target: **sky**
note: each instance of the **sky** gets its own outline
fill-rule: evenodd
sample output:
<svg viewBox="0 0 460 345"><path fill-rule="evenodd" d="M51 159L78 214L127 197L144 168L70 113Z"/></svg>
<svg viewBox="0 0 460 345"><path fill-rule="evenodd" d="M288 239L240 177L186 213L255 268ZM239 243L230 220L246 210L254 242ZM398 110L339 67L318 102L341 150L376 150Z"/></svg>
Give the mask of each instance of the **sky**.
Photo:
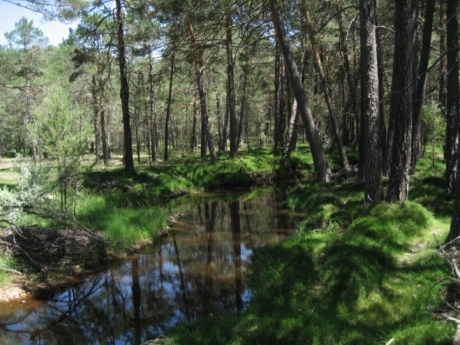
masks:
<svg viewBox="0 0 460 345"><path fill-rule="evenodd" d="M63 39L67 38L70 27L76 28L78 22L75 22L70 25L63 24L57 21L53 22L46 22L42 19L42 15L9 3L2 0L0 0L0 45L6 45L7 41L4 34L13 30L14 30L15 25L21 17L25 17L29 20L33 20L33 26L39 28L44 32L44 36L48 37L50 44L57 45L62 42Z"/></svg>

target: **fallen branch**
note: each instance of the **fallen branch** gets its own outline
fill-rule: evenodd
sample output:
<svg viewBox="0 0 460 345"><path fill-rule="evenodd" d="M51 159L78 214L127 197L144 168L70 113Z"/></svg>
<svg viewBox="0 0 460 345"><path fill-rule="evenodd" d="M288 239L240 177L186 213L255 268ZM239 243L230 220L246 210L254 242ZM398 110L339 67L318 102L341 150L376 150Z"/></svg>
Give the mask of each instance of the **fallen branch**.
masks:
<svg viewBox="0 0 460 345"><path fill-rule="evenodd" d="M25 275L22 272L12 269L2 264L0 264L0 270L12 273L19 275Z"/></svg>
<svg viewBox="0 0 460 345"><path fill-rule="evenodd" d="M460 345L460 320L452 317L445 314L442 314L447 320L453 322L457 325L455 335L454 333L453 345Z"/></svg>

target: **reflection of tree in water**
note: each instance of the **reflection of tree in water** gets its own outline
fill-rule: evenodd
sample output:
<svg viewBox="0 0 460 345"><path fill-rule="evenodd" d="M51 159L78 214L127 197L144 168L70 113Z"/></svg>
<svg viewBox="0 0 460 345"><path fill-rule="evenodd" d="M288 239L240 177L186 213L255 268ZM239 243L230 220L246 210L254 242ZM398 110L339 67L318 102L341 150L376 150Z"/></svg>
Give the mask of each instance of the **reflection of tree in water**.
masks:
<svg viewBox="0 0 460 345"><path fill-rule="evenodd" d="M150 252L119 263L103 274L88 278L86 283L49 296L47 304L38 310L20 312L0 322L0 342L11 344L84 344L97 343L112 344L116 343L139 344L148 339L155 338L180 322L188 321L206 315L212 315L224 310L241 311L250 298L246 273L252 249L281 238L278 228L285 228L285 221L278 222L274 214L274 198L266 197L249 200L221 203L214 201L185 206L187 210L178 210L184 215L172 230L170 237Z"/></svg>

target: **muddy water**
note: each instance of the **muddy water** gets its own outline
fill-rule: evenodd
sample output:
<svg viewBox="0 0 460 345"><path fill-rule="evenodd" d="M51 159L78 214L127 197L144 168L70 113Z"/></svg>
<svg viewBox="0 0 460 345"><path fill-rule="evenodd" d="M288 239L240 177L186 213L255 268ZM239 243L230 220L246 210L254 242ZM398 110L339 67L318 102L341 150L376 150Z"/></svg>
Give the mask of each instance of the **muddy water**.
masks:
<svg viewBox="0 0 460 345"><path fill-rule="evenodd" d="M216 315L222 311L242 312L252 297L248 286L250 261L254 248L281 241L295 228L295 219L282 209L277 196L273 193L249 199L244 194L236 195L227 193L219 195L214 194L197 197L171 210L174 218L169 235L143 253L113 265L106 272L88 277L81 283L63 290L49 291L34 299L30 298L14 305L0 304L0 344L139 344L159 336L179 323L191 321L204 316Z"/></svg>

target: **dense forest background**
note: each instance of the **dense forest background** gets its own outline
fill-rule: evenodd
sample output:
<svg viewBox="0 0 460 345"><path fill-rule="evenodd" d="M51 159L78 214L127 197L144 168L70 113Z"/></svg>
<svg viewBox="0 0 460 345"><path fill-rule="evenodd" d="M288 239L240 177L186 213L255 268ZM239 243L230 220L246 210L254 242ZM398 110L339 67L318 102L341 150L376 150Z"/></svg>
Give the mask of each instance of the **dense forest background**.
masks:
<svg viewBox="0 0 460 345"><path fill-rule="evenodd" d="M300 141L308 141L317 180L326 182L335 174L357 174L364 182L366 203L408 200L410 176L415 172L418 159L424 154L443 155L445 162L446 193L456 197L449 242L460 236L459 134L458 2L454 0L340 1L268 1L116 0L112 1L71 1L37 5L33 0L18 3L62 20L78 17L81 23L59 47L49 46L42 32L24 17L6 37L9 44L0 47L0 65L3 72L0 81L0 154L30 156L35 161L54 158L63 177L71 175L85 154L98 164L108 164L111 157L122 154L125 171L135 171L135 161L147 154L150 165L159 160L167 161L171 154L188 155L197 153L214 163L224 153L236 158L240 150L251 150L262 146L271 147L282 165ZM341 170L332 171L326 155L335 151L340 158Z"/></svg>

